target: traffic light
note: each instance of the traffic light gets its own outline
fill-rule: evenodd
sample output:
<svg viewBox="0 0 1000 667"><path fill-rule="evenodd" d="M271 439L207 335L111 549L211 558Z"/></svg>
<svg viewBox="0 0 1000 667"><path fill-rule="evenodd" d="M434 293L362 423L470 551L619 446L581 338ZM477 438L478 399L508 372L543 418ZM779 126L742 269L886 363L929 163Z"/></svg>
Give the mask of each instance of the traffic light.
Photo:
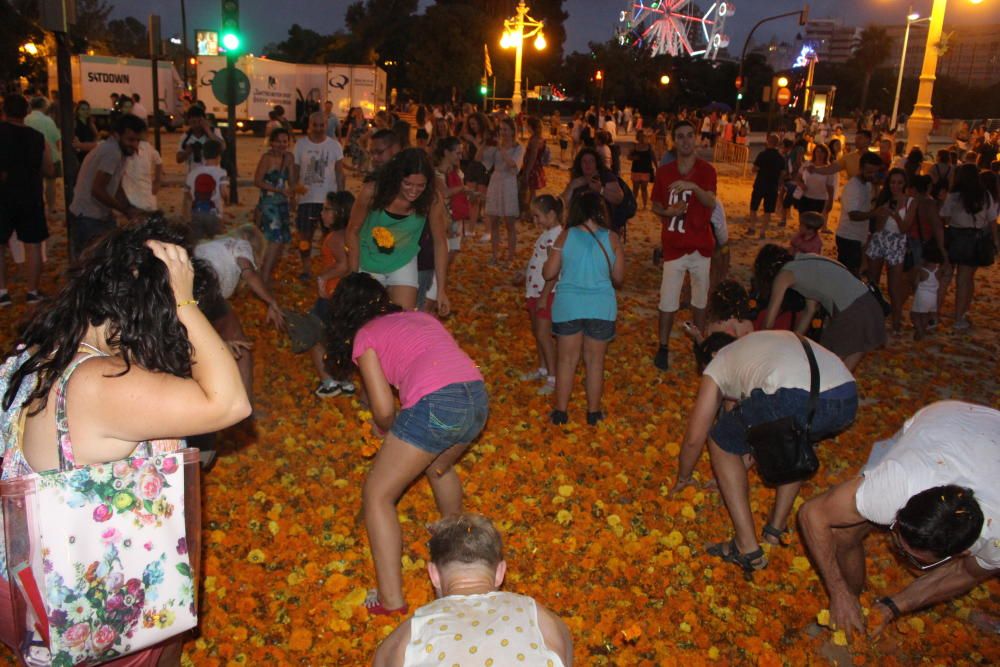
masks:
<svg viewBox="0 0 1000 667"><path fill-rule="evenodd" d="M737 100L742 100L743 98L743 94L742 92L738 92L737 95Z"/></svg>
<svg viewBox="0 0 1000 667"><path fill-rule="evenodd" d="M222 28L220 38L221 43L227 52L235 52L239 50L241 43L241 38L239 28L239 0L222 0Z"/></svg>
<svg viewBox="0 0 1000 667"><path fill-rule="evenodd" d="M486 96L488 92L487 78L485 76L481 78L480 89L480 95Z"/></svg>
<svg viewBox="0 0 1000 667"><path fill-rule="evenodd" d="M595 78L596 81L602 81L603 79L603 73L600 69L596 71Z"/></svg>

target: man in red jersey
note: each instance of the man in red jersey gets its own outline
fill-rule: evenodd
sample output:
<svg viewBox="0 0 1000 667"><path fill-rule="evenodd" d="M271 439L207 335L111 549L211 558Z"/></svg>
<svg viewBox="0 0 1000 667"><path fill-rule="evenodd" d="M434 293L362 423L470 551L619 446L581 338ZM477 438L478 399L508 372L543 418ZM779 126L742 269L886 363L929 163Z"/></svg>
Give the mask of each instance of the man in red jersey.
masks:
<svg viewBox="0 0 1000 667"><path fill-rule="evenodd" d="M663 273L659 300L659 348L654 358L655 367L665 371L669 368L668 341L675 314L680 306L680 296L686 273L690 275L691 287L691 308L696 326L704 331L710 279L710 264L715 242L710 221L716 202L715 196L717 177L714 166L696 156L696 139L694 126L686 120L675 123L672 132L677 159L658 168L651 197L653 212L661 217L662 228L661 235Z"/></svg>

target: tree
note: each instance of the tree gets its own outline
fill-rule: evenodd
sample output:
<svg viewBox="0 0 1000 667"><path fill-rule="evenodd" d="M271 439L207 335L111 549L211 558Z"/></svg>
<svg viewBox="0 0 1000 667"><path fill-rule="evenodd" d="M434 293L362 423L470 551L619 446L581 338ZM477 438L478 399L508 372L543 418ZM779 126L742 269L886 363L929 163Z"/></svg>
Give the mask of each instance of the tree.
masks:
<svg viewBox="0 0 1000 667"><path fill-rule="evenodd" d="M113 55L141 58L149 58L149 43L147 26L134 17L130 16L121 19L113 19L107 25L107 45Z"/></svg>
<svg viewBox="0 0 1000 667"><path fill-rule="evenodd" d="M458 92L459 99L474 97L483 68L483 51L481 45L485 42L486 23L481 12L467 3L453 3L436 3L428 8L424 15L415 18L413 33L421 36L419 41L415 40L411 43L408 55L408 82L421 93L421 99L440 100L451 99L453 89Z"/></svg>
<svg viewBox="0 0 1000 667"><path fill-rule="evenodd" d="M302 27L296 23L289 28L287 39L277 44L271 44L264 47L264 54L268 57L298 63L315 63L322 62L323 56L330 44L332 37L322 35L315 31Z"/></svg>
<svg viewBox="0 0 1000 667"><path fill-rule="evenodd" d="M889 39L885 28L874 26L869 26L862 31L858 45L850 61L855 71L859 71L863 74L861 91L860 108L865 110L868 99L868 95L873 71L884 63L890 55L892 43Z"/></svg>

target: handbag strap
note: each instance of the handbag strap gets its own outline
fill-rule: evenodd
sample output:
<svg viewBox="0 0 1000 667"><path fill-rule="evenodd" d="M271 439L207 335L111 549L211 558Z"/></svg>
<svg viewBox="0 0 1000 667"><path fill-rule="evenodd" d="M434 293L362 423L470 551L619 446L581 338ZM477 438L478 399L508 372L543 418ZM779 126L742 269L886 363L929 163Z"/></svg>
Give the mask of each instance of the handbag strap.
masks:
<svg viewBox="0 0 1000 667"><path fill-rule="evenodd" d="M810 430L819 398L820 376L817 361L811 346L805 337L799 335L799 340L804 349L809 364L810 372L810 391L807 409L807 416L805 428L807 434Z"/></svg>
<svg viewBox="0 0 1000 667"><path fill-rule="evenodd" d="M609 272L609 278L613 283L613 279L611 275L613 270L612 263L608 254L603 245L594 232L590 228L585 225L581 225L594 239L600 249L606 260L608 266Z"/></svg>

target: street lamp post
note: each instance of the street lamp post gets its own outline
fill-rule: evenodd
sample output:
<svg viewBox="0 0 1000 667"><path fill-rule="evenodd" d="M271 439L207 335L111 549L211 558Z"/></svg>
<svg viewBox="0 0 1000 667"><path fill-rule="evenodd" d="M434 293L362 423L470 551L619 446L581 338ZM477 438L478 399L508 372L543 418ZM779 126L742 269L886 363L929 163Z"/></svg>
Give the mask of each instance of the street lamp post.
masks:
<svg viewBox="0 0 1000 667"><path fill-rule="evenodd" d="M911 25L915 23L931 21L929 18L920 18L918 14L912 12L907 15L907 19L902 46L902 51L899 68L892 115L890 125L891 130L895 133L897 126L898 109L901 91L901 87L903 79L908 47L908 41Z"/></svg>
<svg viewBox="0 0 1000 667"><path fill-rule="evenodd" d="M515 47L515 60L514 89L512 99L512 108L515 115L519 114L522 108L521 81L521 75L524 39L535 37L534 45L537 50L543 50L546 46L546 41L542 31L545 22L536 20L527 15L529 10L523 0L518 3L515 16L504 20L504 32L500 43L502 48Z"/></svg>
<svg viewBox="0 0 1000 667"><path fill-rule="evenodd" d="M938 58L938 50L943 28L943 23L947 0L934 0L931 13L916 103L912 115L908 118L907 127L908 149L915 147L926 149L929 135L933 126L932 97ZM972 4L981 4L983 0L968 0Z"/></svg>

